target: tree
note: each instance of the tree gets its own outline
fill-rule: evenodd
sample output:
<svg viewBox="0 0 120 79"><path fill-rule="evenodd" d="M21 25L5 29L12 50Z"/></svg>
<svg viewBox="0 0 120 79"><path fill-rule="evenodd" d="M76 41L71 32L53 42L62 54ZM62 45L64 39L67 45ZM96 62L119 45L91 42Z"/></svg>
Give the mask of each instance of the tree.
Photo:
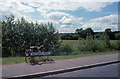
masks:
<svg viewBox="0 0 120 79"><path fill-rule="evenodd" d="M109 34L111 31L111 29L110 28L106 28L105 31L105 33Z"/></svg>
<svg viewBox="0 0 120 79"><path fill-rule="evenodd" d="M113 33L112 32L110 28L106 28L108 29L105 29L105 34L107 34L109 38L109 39L113 40L115 38L115 34Z"/></svg>
<svg viewBox="0 0 120 79"><path fill-rule="evenodd" d="M115 38L118 40L120 40L120 32L115 34Z"/></svg>
<svg viewBox="0 0 120 79"><path fill-rule="evenodd" d="M85 29L86 34L91 35L95 34L94 33L92 29L90 28L86 28L88 29Z"/></svg>
<svg viewBox="0 0 120 79"><path fill-rule="evenodd" d="M54 51L54 53L56 53L55 50L56 50L60 47L60 43L58 33L54 28L52 23L44 24L39 24L36 22L37 23L30 22L32 23L27 22L23 17L19 20L18 18L15 22L14 17L12 14L8 17L6 17L7 20L6 21L2 21L2 41L3 39L2 44L2 53L3 51L2 55L3 57L14 56L24 56L25 54L24 55L25 50L29 48L31 46L39 46L43 45L42 51Z"/></svg>
<svg viewBox="0 0 120 79"><path fill-rule="evenodd" d="M94 34L93 30L90 28L88 28L84 30L81 28L80 29L76 29L75 33L79 34L79 37L82 38L86 39L87 36L92 35Z"/></svg>
<svg viewBox="0 0 120 79"><path fill-rule="evenodd" d="M83 29L81 27L80 29L76 29L75 33L79 33L83 31Z"/></svg>

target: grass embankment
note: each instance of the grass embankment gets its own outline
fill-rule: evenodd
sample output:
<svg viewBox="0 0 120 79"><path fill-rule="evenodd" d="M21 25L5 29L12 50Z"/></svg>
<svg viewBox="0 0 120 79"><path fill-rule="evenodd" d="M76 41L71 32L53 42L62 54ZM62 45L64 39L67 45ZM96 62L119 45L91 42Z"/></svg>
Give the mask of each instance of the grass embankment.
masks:
<svg viewBox="0 0 120 79"><path fill-rule="evenodd" d="M72 55L58 56L50 56L50 58L53 58L55 60L61 60L75 58L83 57L90 56L101 55L114 54L120 52L120 51L112 51L110 52L96 52L98 53L92 52L81 52L80 54L76 55ZM2 58L2 63L3 65L7 64L11 64L24 63L25 62L24 57L8 57L6 58Z"/></svg>
<svg viewBox="0 0 120 79"><path fill-rule="evenodd" d="M81 52L77 51L78 44L78 40L64 40L62 43L63 45L68 44L71 46L72 46L73 52L77 52L79 54L75 55L71 55L59 56L52 56L50 57L56 60L61 60L75 58L83 57L90 56L101 55L114 54L120 52L120 51L115 51L117 50L112 51L100 52ZM6 58L2 58L2 63L3 65L10 64L24 63L25 63L24 57L4 57ZM113 40L112 42L114 42Z"/></svg>

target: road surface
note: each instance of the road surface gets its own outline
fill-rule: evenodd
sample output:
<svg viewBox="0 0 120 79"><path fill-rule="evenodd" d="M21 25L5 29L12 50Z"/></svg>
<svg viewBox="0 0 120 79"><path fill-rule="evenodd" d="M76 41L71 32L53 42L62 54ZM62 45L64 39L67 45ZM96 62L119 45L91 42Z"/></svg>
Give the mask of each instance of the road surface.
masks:
<svg viewBox="0 0 120 79"><path fill-rule="evenodd" d="M88 69L79 70L71 72L54 75L50 76L46 76L48 77L118 77L118 64L112 64L110 65L102 66ZM119 63L119 65L120 65L120 64Z"/></svg>
<svg viewBox="0 0 120 79"><path fill-rule="evenodd" d="M44 72L56 70L69 68L74 67L88 65L98 63L111 61L118 60L118 54L110 54L112 55L97 56L90 57L86 57L71 59L59 61L56 61L48 63L42 63L33 65L27 64L22 64L12 65L8 65L2 66L2 77L10 77L24 75L39 73Z"/></svg>

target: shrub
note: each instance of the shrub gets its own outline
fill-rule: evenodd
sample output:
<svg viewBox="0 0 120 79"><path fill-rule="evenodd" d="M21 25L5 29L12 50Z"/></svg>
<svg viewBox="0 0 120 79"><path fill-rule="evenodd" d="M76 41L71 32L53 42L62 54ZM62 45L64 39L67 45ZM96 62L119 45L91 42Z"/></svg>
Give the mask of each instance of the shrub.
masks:
<svg viewBox="0 0 120 79"><path fill-rule="evenodd" d="M97 51L101 51L105 50L106 45L105 40L100 40L94 39L90 36L85 39L80 39L79 41L79 45L78 49L81 51L91 51L96 52Z"/></svg>
<svg viewBox="0 0 120 79"><path fill-rule="evenodd" d="M111 48L113 49L120 50L120 40L115 40L111 42Z"/></svg>
<svg viewBox="0 0 120 79"><path fill-rule="evenodd" d="M120 32L115 34L115 38L118 40L120 40Z"/></svg>
<svg viewBox="0 0 120 79"><path fill-rule="evenodd" d="M68 44L67 44L61 47L62 52L60 53L63 55L68 55L72 54L73 50L71 46Z"/></svg>
<svg viewBox="0 0 120 79"><path fill-rule="evenodd" d="M105 45L103 44L102 40L91 40L85 39L87 40L80 40L79 43L81 45L77 48L81 51L93 51L94 52L99 51L103 51L105 49Z"/></svg>

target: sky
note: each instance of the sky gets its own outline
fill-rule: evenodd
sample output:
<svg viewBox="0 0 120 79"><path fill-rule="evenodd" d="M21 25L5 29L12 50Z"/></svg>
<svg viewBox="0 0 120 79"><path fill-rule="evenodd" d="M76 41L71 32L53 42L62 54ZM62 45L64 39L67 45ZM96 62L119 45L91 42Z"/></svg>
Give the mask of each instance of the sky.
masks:
<svg viewBox="0 0 120 79"><path fill-rule="evenodd" d="M1 20L5 20L5 16L9 16L12 13L15 17L21 19L19 18L24 17L27 21L32 22L30 21L34 22L43 23L52 22L55 29L59 31L61 33L74 33L76 29L80 29L81 28L85 29L87 28L91 28L96 32L104 31L107 28L111 28L112 31L118 31L118 2L119 0L82 0L1 0L0 3L1 6L0 11L0 18Z"/></svg>

